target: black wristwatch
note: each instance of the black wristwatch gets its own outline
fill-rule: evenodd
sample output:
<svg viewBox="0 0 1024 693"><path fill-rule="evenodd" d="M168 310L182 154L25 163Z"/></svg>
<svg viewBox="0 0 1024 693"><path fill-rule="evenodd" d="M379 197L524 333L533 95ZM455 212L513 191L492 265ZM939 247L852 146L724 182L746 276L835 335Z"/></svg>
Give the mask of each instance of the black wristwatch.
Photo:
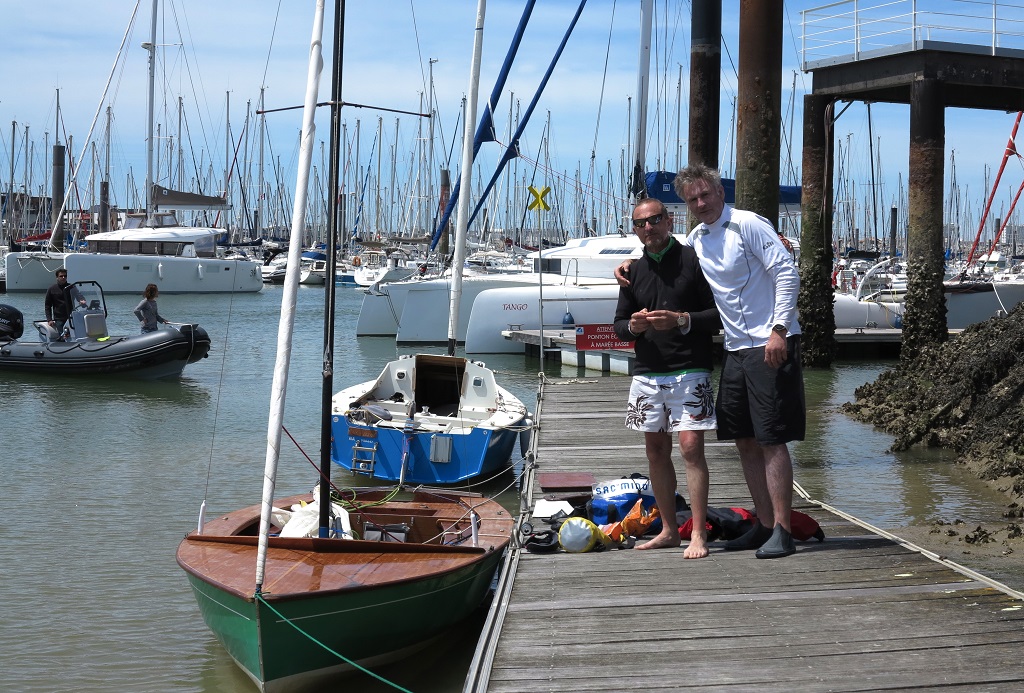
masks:
<svg viewBox="0 0 1024 693"><path fill-rule="evenodd" d="M787 337L788 330L786 326L782 324L776 324L772 326L771 331L779 334L784 337Z"/></svg>

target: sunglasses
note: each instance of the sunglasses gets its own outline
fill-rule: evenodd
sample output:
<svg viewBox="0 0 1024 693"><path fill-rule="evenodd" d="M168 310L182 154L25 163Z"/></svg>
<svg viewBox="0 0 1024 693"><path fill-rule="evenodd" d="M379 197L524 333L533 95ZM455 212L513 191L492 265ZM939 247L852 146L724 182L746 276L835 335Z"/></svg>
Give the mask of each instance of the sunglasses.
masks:
<svg viewBox="0 0 1024 693"><path fill-rule="evenodd" d="M632 224L634 228L642 228L649 223L653 226L661 223L665 215L662 212L645 218L637 219L636 218L632 219Z"/></svg>

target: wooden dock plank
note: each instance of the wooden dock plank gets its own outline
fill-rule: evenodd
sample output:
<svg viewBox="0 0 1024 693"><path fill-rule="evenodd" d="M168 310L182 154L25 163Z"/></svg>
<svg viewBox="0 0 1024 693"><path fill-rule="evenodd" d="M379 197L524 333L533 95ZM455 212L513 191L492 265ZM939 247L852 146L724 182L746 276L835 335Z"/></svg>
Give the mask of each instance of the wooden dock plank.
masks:
<svg viewBox="0 0 1024 693"><path fill-rule="evenodd" d="M1018 594L952 568L847 518L832 514L811 500L797 497L793 505L816 518L826 532L826 542L799 542L796 556L761 562L750 552L726 552L714 541L708 559L684 561L681 549L642 552L616 549L582 554L532 554L516 549L501 582L465 690L517 693L536 691L675 691L687 689L739 691L995 690L1020 690L1024 682L1024 606ZM629 379L619 376L544 383L539 397L534 452L535 472L590 473L598 482L647 470L641 434L626 430L623 423ZM752 507L733 444L718 442L711 432L707 442L712 507ZM531 484L524 491L524 508L545 495L530 474ZM684 469L675 451L679 491L686 495Z"/></svg>

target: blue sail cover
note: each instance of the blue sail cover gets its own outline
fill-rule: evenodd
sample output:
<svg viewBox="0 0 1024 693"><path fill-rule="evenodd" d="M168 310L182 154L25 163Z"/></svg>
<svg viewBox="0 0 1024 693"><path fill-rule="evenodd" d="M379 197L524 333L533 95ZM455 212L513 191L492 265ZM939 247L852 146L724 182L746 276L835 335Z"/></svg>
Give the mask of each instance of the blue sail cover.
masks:
<svg viewBox="0 0 1024 693"><path fill-rule="evenodd" d="M659 200L664 204L686 205L684 201L676 194L673 183L677 173L669 171L653 171L647 173L645 177L648 196ZM780 185L779 205L799 205L801 201L801 186ZM725 193L725 201L729 204L735 204L735 179L722 178L722 183Z"/></svg>
<svg viewBox="0 0 1024 693"><path fill-rule="evenodd" d="M471 223L480 210L487 196L507 162L519 155L519 140L535 108L557 62L586 4L586 0L581 0L577 10L530 104L522 117L509 145L502 156L490 181L480 195L480 201L469 218ZM528 4L504 63L474 139L473 153L474 159L483 141L493 141L492 107L498 100L512 62L526 26L529 14L534 4L532 0ZM439 241L444 230L457 203L460 190L460 179L453 186L451 196L429 246L433 250Z"/></svg>
<svg viewBox="0 0 1024 693"><path fill-rule="evenodd" d="M586 0L581 0L577 10L544 75L527 109L521 118L518 126L509 144L499 162L494 173L480 195L478 203L470 217L470 222L475 218L485 203L487 196L497 181L505 165L512 159L520 155L519 143L523 132L537 104L575 26L586 4Z"/></svg>
<svg viewBox="0 0 1024 693"><path fill-rule="evenodd" d="M526 4L524 11L509 48L481 118L475 134L473 146L473 155L474 159L484 141L494 141L493 114L493 107L499 100L513 62L523 38L525 30L536 0L529 0ZM433 250L439 241L442 234L458 201L461 179L457 178L452 188L448 202L431 240L430 250Z"/></svg>

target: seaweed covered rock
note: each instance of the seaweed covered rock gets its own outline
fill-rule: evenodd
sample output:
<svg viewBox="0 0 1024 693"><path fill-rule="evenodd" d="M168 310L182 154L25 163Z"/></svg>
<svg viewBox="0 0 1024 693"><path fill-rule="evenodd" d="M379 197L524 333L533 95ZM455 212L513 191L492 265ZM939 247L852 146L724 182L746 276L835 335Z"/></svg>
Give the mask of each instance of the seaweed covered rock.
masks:
<svg viewBox="0 0 1024 693"><path fill-rule="evenodd" d="M1018 356L1024 352L1024 310L1019 306L1006 316L973 325L945 344L924 346L916 357L882 373L875 382L866 384L855 391L855 402L843 405L843 411L860 420L877 426L896 437L891 449L902 450L917 444L950 448L957 452L958 458L982 478L991 481L1004 480L998 485L1016 498L1024 497L1024 367Z"/></svg>

